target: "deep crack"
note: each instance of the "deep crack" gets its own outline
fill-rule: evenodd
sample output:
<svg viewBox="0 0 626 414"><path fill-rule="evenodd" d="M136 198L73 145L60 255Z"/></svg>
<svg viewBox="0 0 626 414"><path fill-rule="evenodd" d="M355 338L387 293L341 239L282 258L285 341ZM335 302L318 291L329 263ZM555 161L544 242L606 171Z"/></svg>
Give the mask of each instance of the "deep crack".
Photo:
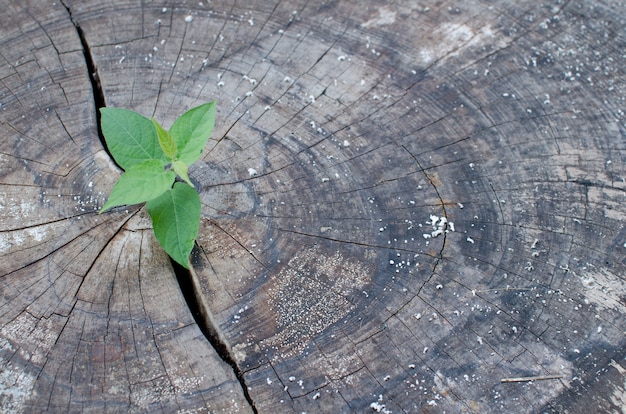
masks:
<svg viewBox="0 0 626 414"><path fill-rule="evenodd" d="M91 50L86 38L85 34L80 25L75 19L70 8L65 2L64 0L61 0L61 3L66 10L69 16L71 21L75 28L81 44L88 72L88 76L92 87L92 92L96 111L96 120L98 137L104 149L115 164L121 169L113 157L108 147L101 128L101 116L100 109L106 107L106 101L104 92L100 80L97 67L94 60Z"/></svg>
<svg viewBox="0 0 626 414"><path fill-rule="evenodd" d="M172 265L185 300L194 319L197 325L223 361L231 367L242 389L244 396L254 413L258 413L255 405L248 391L243 373L237 364L225 341L221 337L219 329L211 316L209 311L200 297L201 293L194 283L192 272L188 270L173 260L171 260Z"/></svg>
<svg viewBox="0 0 626 414"><path fill-rule="evenodd" d="M192 273L171 259L171 261L177 280L188 307L198 327L222 360L231 367L241 387L244 396L254 413L259 413L248 391L243 373L238 366L225 341L220 335L218 328L211 318L209 311L200 297L200 293L194 284ZM97 132L102 145L112 161L123 170L115 161L108 147L101 128L101 116L100 109L106 107L106 100L96 65L84 32L79 24L75 19L69 6L62 0L61 3L67 12L80 40L87 68L92 90L96 112Z"/></svg>

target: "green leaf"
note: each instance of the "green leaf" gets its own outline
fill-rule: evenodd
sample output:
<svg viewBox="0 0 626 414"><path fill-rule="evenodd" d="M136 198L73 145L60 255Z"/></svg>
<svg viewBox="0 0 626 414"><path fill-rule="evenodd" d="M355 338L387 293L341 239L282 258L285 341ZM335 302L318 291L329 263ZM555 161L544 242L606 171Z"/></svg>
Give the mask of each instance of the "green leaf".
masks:
<svg viewBox="0 0 626 414"><path fill-rule="evenodd" d="M177 152L177 147L175 142L169 133L169 132L162 128L160 124L154 119L151 120L157 133L158 139L159 144L162 150L166 157L170 160L176 156Z"/></svg>
<svg viewBox="0 0 626 414"><path fill-rule="evenodd" d="M116 108L101 108L101 128L107 144L108 149L119 166L125 170L137 164L147 160L156 159L165 161L165 156L159 144L159 141L155 129L151 121L141 115L129 110Z"/></svg>
<svg viewBox="0 0 626 414"><path fill-rule="evenodd" d="M172 188L160 196L147 203L147 208L152 220L156 238L167 253L178 263L186 268L189 268L189 255L193 247L198 233L201 207L200 198L193 188L183 183L177 182Z"/></svg>
<svg viewBox="0 0 626 414"><path fill-rule="evenodd" d="M195 188L195 187L188 177L188 169L187 165L183 162L179 160L177 160L172 163L172 167L175 172L179 176L188 184L193 188Z"/></svg>
<svg viewBox="0 0 626 414"><path fill-rule="evenodd" d="M201 105L186 112L174 122L169 131L175 142L178 148L178 158L183 161L186 165L190 165L199 159L213 129L215 120L215 101Z"/></svg>
<svg viewBox="0 0 626 414"><path fill-rule="evenodd" d="M174 171L165 171L162 162L158 160L148 160L129 168L122 174L113 188L107 201L100 211L101 213L115 206L136 204L151 200L159 196L170 188L175 179L176 175Z"/></svg>

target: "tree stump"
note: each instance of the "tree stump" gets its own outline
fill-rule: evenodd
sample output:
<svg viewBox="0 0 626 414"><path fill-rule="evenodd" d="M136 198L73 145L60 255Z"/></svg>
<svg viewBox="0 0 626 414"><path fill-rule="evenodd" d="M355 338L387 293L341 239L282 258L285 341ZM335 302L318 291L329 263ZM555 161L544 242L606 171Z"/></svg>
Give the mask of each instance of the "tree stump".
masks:
<svg viewBox="0 0 626 414"><path fill-rule="evenodd" d="M470 3L423 1L388 4L371 0L363 2L183 2L62 1L54 3L3 1L0 105L0 406L3 412L551 412L621 412L626 404L626 295L625 120L626 8L623 3L506 1ZM184 110L217 99L217 126L201 161L189 169L204 206L190 273L174 266L155 240L145 208L136 205L97 215L120 172L99 140L97 110L101 106L130 108L169 126Z"/></svg>

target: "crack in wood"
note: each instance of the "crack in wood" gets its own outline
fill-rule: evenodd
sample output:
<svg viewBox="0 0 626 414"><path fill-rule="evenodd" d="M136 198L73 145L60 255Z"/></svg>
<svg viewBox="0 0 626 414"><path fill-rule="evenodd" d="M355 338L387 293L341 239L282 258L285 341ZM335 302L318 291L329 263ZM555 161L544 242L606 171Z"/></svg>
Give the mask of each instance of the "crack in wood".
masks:
<svg viewBox="0 0 626 414"><path fill-rule="evenodd" d="M254 413L258 413L255 403L249 392L243 372L238 365L218 326L213 319L210 309L202 298L202 294L196 282L197 278L194 274L193 270L187 270L173 260L170 260L183 296L196 323L205 337L209 342L223 361L231 367L241 387L243 395Z"/></svg>
<svg viewBox="0 0 626 414"><path fill-rule="evenodd" d="M250 395L245 381L244 374L238 366L217 326L213 321L208 308L201 299L201 295L194 284L192 273L175 262L171 260L172 265L179 285L190 312L200 330L222 360L231 367L241 387L243 395L254 413L258 412L254 402ZM114 164L121 169L110 152L101 128L101 118L100 109L106 107L106 98L100 80L97 67L85 34L79 23L74 17L71 8L62 0L61 3L67 12L80 40L91 85L96 112L97 131L100 142ZM118 232L123 228L123 224L127 222L136 212L135 212L122 223Z"/></svg>
<svg viewBox="0 0 626 414"><path fill-rule="evenodd" d="M84 32L78 21L74 17L71 9L64 0L59 1L66 10L69 16L71 21L75 28L80 41L88 72L88 76L91 84L96 113L97 133L103 147L115 165L121 168L112 156L106 143L101 127L101 118L100 109L106 107L106 101L104 91L101 84L98 70L89 45ZM72 137L69 133L68 136Z"/></svg>
<svg viewBox="0 0 626 414"><path fill-rule="evenodd" d="M282 232L295 234L302 236L315 238L328 241L341 243L369 248L389 250L394 252L419 253L437 259L441 257L437 256L433 256L427 252L423 252L418 250L414 250L400 247L392 247L385 245L378 245L361 242L350 240L345 240L317 234L312 234L289 229L281 228L276 229Z"/></svg>

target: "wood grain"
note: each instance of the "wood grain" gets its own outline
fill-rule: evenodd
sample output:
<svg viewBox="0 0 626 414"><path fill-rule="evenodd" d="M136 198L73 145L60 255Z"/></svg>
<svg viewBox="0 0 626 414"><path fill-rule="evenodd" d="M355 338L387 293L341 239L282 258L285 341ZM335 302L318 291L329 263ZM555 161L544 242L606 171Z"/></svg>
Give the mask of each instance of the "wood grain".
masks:
<svg viewBox="0 0 626 414"><path fill-rule="evenodd" d="M622 3L574 2L308 2L296 1L259 2L154 2L68 1L51 5L4 2L3 26L0 95L0 238L2 300L0 310L0 407L17 412L54 411L460 412L620 412L626 400L624 386L626 232L624 228L626 121L623 110L625 96L626 7ZM134 207L103 215L96 214L119 174L98 141L93 93L82 49L85 45L93 59L107 106L129 108L158 119L166 128L188 108L217 98L217 125L201 161L189 169L203 202L201 229L192 258L194 282L211 332L225 344L237 370L220 359L187 308L169 261L154 241L144 210ZM505 379L550 377L549 381L501 382Z"/></svg>
<svg viewBox="0 0 626 414"><path fill-rule="evenodd" d="M100 216L96 212L119 174L98 141L93 96L77 32L64 6L3 2L1 119L0 250L1 297L0 306L0 408L1 412L171 412L196 409L229 412L251 412L232 369L223 362L198 328L180 291L170 261L155 241L147 214L136 208Z"/></svg>

